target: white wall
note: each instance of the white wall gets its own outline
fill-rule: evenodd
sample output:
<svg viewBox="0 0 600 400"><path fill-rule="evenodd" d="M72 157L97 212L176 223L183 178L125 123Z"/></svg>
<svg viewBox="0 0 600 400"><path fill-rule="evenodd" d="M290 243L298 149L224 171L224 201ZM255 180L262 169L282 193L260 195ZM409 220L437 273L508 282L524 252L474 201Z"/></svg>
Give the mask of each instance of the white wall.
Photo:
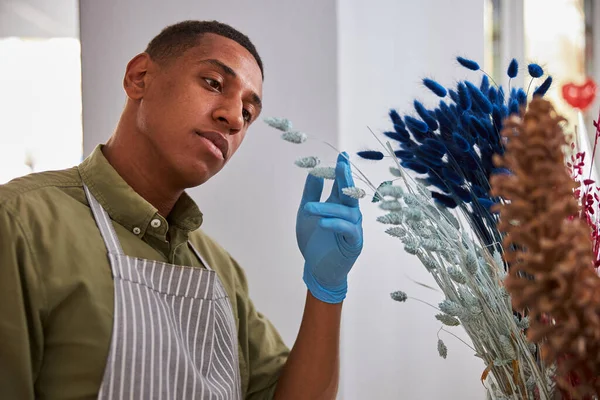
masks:
<svg viewBox="0 0 600 400"><path fill-rule="evenodd" d="M344 399L484 399L484 392L479 379L485 367L468 348L451 336L441 336L449 349L447 359L440 358L437 352L437 332L440 325L434 318L436 311L418 302L398 303L390 300L389 292L402 290L413 296L436 304L443 299L441 295L411 282L408 277L435 286L434 282L415 257L404 253L401 242L384 234L385 226L374 220L383 213L368 200L362 204L364 217L365 249L351 277L348 299L345 305L343 347ZM377 133L392 129L387 113L391 107L409 113L412 109L412 100L418 98L428 105L437 104L436 96L422 86L421 78L432 77L447 86L453 87L457 79L480 76L456 65L455 56L463 55L483 63L483 2L475 0L440 1L436 0L414 1L379 0L368 4L359 0L345 0L339 8L339 86L340 112L339 119L342 147L355 151L380 147L367 128ZM392 178L388 172L389 162L357 161L356 165L376 183Z"/></svg>
<svg viewBox="0 0 600 400"><path fill-rule="evenodd" d="M19 37L51 38L60 37L70 37L77 38L79 34L78 0L0 0L0 37L14 36Z"/></svg>
<svg viewBox="0 0 600 400"><path fill-rule="evenodd" d="M121 86L125 65L163 26L185 19L217 19L243 30L255 43L265 63L264 116L287 116L299 128L352 152L366 146L376 146L365 126L380 130L388 127L387 112L390 107L409 109L414 96L431 99L420 86L420 78L428 74L450 85L463 71L453 67L453 57L460 52L482 61L483 50L483 2L476 0L411 2L375 0L368 7L358 0L257 0L253 2L230 0L174 0L168 3L156 0L102 1L81 1L81 24L85 155L111 135L125 100ZM342 399L439 398L484 398L479 378L484 367L453 338L444 338L449 348L449 359L441 360L436 351L438 325L429 310L414 303L400 305L389 299L389 291L403 289L415 296L436 301L436 296L407 281L405 274L422 281L427 278L413 258L403 254L397 243L386 238L381 226L374 222L378 210L369 203L364 204L366 247L351 277L349 296L344 308ZM238 154L216 178L191 192L205 214L204 228L235 256L247 271L255 304L277 325L288 344L292 346L300 321L305 292L301 278L302 262L294 236L295 214L306 174L292 163L300 155L320 155L326 163L335 161L335 154L322 144L309 142L299 147L280 140L275 131L259 122L252 127ZM383 164L363 168L375 180L387 178Z"/></svg>

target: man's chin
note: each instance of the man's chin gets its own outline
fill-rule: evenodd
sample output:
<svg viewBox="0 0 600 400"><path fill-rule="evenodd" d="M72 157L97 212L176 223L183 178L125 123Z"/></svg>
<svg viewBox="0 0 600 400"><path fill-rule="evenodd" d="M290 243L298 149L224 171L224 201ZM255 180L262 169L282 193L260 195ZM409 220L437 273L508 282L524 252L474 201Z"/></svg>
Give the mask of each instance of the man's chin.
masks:
<svg viewBox="0 0 600 400"><path fill-rule="evenodd" d="M184 184L186 189L196 187L202 185L216 175L222 168L208 168L208 166L203 165L188 171L182 176Z"/></svg>

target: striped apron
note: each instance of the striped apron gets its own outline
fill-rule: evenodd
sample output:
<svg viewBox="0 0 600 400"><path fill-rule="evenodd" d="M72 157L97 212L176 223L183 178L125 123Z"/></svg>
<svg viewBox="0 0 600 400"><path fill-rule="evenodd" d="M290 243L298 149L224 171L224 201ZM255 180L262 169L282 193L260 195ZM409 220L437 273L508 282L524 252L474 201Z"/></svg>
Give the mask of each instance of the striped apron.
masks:
<svg viewBox="0 0 600 400"><path fill-rule="evenodd" d="M107 249L114 282L114 320L110 348L98 399L241 399L241 387L237 349L237 333L232 310L228 297L218 277L190 242L189 245L207 269L182 266L125 256L109 216L85 185L85 193Z"/></svg>

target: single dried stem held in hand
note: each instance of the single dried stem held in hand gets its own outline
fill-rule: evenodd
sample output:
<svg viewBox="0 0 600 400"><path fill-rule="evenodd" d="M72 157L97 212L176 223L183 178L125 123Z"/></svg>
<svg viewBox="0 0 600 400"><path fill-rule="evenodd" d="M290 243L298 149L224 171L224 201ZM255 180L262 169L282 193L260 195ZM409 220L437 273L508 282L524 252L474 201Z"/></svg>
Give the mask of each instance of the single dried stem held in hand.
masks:
<svg viewBox="0 0 600 400"><path fill-rule="evenodd" d="M593 256L589 228L584 221L571 216L578 214L578 204L572 193L576 186L565 165L563 149L567 142L560 124L564 119L558 116L550 103L540 98L533 98L523 118L510 117L501 133L506 142L505 155L494 157L496 166L509 169L512 173L493 176L491 180L492 195L504 198L507 202L496 206L500 213L498 228L506 234L503 244L506 261L511 265L505 285L512 297L513 306L517 309L526 309L529 314L530 327L528 331L529 340L542 344L542 354L547 362L558 364L557 382L577 399L585 393L600 393L600 322L600 279L593 268ZM568 382L574 379L578 385L573 388Z"/></svg>
<svg viewBox="0 0 600 400"><path fill-rule="evenodd" d="M283 132L280 137L286 141L296 144L301 144L305 142L309 139L314 139L324 144L339 154L343 153L329 142L316 138L312 138L305 133L297 130L293 130L293 123L286 118L272 117L267 117L263 121L268 125ZM334 168L330 167L318 167L320 161L317 157L311 156L307 156L296 160L295 164L302 168L312 168L309 173L315 176L325 179L334 179ZM345 154L344 156L356 172L352 174L356 179L364 183L376 194L378 189L368 178ZM366 194L361 188L361 191L354 191L346 194L354 198L362 198Z"/></svg>

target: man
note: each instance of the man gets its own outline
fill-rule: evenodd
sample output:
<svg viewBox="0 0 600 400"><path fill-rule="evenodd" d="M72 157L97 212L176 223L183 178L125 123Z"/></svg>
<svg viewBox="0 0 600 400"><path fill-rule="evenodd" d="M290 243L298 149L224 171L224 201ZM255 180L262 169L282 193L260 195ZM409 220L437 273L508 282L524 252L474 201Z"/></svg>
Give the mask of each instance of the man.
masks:
<svg viewBox="0 0 600 400"><path fill-rule="evenodd" d="M339 363L339 334L342 303L347 290L346 277L362 249L361 214L356 200L342 194L342 188L354 185L345 153L338 157L335 182L328 200L320 203L323 180L308 175L298 214L296 230L299 247L305 259L304 280L308 288L303 321L295 344L289 352L271 323L252 306L243 271L226 251L199 229L203 216L184 189L201 185L222 169L239 147L247 131L260 114L263 73L262 61L248 38L227 25L216 22L187 21L166 28L150 42L146 50L128 62L123 83L128 100L113 136L78 166L67 170L28 175L0 187L0 392L3 399L120 399L125 397L139 399L334 399L337 391Z"/></svg>

